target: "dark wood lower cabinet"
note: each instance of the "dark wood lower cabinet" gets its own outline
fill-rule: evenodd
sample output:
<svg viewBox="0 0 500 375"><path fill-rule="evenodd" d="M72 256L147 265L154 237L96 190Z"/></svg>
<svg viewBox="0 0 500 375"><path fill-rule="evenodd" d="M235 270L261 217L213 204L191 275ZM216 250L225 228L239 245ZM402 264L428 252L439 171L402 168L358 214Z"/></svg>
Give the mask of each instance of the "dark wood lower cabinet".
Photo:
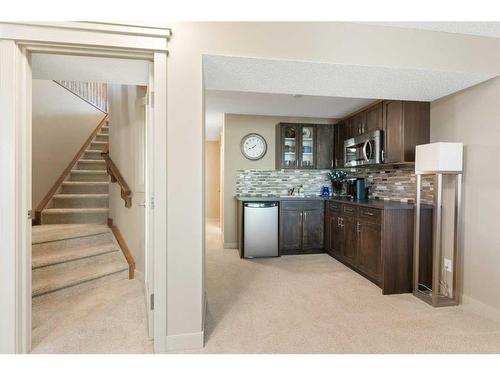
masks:
<svg viewBox="0 0 500 375"><path fill-rule="evenodd" d="M297 251L301 249L302 245L302 211L296 210L282 210L280 214L280 234L279 238L280 244L280 249L286 251Z"/></svg>
<svg viewBox="0 0 500 375"><path fill-rule="evenodd" d="M326 202L326 220L327 224L325 236L328 240L326 244L326 251L335 258L367 278L381 287L384 294L408 293L412 291L413 270L413 232L414 210L408 207L400 209L383 209L371 208L351 203L350 204ZM427 219L427 223L421 223L422 231L430 235L432 231L431 222ZM421 241L425 243L430 241Z"/></svg>
<svg viewBox="0 0 500 375"><path fill-rule="evenodd" d="M324 202L321 200L301 200L297 201L281 201L280 206L279 243L280 255L295 254L302 254L324 252Z"/></svg>
<svg viewBox="0 0 500 375"><path fill-rule="evenodd" d="M341 223L343 230L343 240L344 244L343 249L343 255L345 259L353 263L357 262L358 255L357 236L357 220L355 217L347 216L343 216L341 219Z"/></svg>
<svg viewBox="0 0 500 375"><path fill-rule="evenodd" d="M358 251L358 265L361 270L370 277L376 280L380 280L381 276L381 228L380 224L376 224L360 220L358 222L358 239L357 243Z"/></svg>

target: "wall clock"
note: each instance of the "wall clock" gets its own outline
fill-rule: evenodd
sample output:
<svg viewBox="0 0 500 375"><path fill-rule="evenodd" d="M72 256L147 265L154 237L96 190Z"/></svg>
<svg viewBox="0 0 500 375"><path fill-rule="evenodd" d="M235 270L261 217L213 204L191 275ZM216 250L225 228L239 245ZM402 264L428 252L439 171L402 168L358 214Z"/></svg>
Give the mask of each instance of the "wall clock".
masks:
<svg viewBox="0 0 500 375"><path fill-rule="evenodd" d="M256 133L250 133L242 138L240 146L242 154L249 160L258 160L262 158L266 154L267 148L267 144L264 138L260 135Z"/></svg>

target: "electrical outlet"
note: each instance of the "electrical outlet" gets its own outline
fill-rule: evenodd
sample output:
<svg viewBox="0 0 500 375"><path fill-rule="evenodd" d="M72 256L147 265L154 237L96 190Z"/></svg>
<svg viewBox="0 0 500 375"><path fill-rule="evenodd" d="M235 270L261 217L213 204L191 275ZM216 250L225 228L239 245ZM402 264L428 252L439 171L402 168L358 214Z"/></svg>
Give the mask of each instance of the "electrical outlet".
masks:
<svg viewBox="0 0 500 375"><path fill-rule="evenodd" d="M452 270L452 261L449 259L445 258L444 261L444 268L446 272L450 272L451 274Z"/></svg>

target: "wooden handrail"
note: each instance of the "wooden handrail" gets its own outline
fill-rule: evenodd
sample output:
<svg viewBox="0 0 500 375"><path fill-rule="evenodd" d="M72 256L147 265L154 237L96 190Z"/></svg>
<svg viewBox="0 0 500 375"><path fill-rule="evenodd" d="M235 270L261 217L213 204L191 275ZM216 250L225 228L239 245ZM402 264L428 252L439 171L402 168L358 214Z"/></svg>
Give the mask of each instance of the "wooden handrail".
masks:
<svg viewBox="0 0 500 375"><path fill-rule="evenodd" d="M125 203L125 207L130 208L132 203L132 192L119 170L118 168L112 160L109 155L109 143L104 146L101 154L106 163L107 172L110 176L112 183L116 182L120 185L121 191L121 196Z"/></svg>
<svg viewBox="0 0 500 375"><path fill-rule="evenodd" d="M74 157L63 171L59 177L51 188L44 197L39 203L35 209L35 216L33 224L36 225L41 225L41 214L44 208L45 208L52 198L60 189L62 184L70 173L73 168L88 147L108 118L108 114L106 114L99 123L81 147Z"/></svg>

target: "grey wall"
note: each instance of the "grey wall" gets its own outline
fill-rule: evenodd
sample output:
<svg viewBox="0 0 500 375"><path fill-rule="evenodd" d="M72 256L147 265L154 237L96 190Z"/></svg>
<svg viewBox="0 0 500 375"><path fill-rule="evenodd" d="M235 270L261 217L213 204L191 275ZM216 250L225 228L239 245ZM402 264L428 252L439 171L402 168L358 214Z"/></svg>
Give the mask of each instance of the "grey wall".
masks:
<svg viewBox="0 0 500 375"><path fill-rule="evenodd" d="M36 207L53 185L95 128L103 118L104 114L56 83L50 80L33 80L32 87L32 208Z"/></svg>
<svg viewBox="0 0 500 375"><path fill-rule="evenodd" d="M458 93L431 103L431 141L464 142L464 181L463 244L464 256L461 274L463 281L464 304L473 305L484 310L495 309L498 316L500 308L500 236L499 224L500 198L500 78L496 78ZM449 247L451 225L444 225L446 244ZM448 198L446 207L448 220L453 212ZM450 185L446 184L445 195L452 192Z"/></svg>
<svg viewBox="0 0 500 375"><path fill-rule="evenodd" d="M144 96L146 92L146 88L142 86L114 85L109 85L108 90L110 121L109 137L110 153L111 158L118 168L132 191L132 204L131 208L126 208L120 194L120 186L116 183L110 184L110 217L115 225L119 228L136 262L136 274L138 279L143 279L145 270L144 225L144 208L137 205L145 200L145 193L144 186L140 184L141 180L139 174L143 169L139 164L144 162L143 155L143 145L140 131L145 127L144 107L139 104L138 99Z"/></svg>

